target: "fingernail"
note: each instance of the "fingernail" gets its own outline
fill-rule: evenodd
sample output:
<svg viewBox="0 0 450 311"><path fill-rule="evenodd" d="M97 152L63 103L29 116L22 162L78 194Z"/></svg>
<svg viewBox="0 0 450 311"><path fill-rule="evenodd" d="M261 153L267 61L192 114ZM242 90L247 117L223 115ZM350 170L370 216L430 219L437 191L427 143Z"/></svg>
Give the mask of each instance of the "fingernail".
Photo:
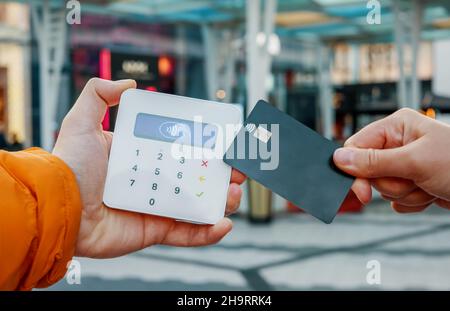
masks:
<svg viewBox="0 0 450 311"><path fill-rule="evenodd" d="M117 80L114 82L122 84L127 83L133 82L135 80L129 79L120 79L122 80Z"/></svg>
<svg viewBox="0 0 450 311"><path fill-rule="evenodd" d="M334 154L334 161L337 163L335 164L346 165L344 166L352 164L353 160L354 154L352 150L347 148L340 148L336 150Z"/></svg>
<svg viewBox="0 0 450 311"><path fill-rule="evenodd" d="M225 217L224 220L225 218L224 222L226 225L230 227L230 230L233 226L233 222L229 218Z"/></svg>
<svg viewBox="0 0 450 311"><path fill-rule="evenodd" d="M230 191L232 195L241 195L241 188L237 185L233 185L235 186L230 186Z"/></svg>

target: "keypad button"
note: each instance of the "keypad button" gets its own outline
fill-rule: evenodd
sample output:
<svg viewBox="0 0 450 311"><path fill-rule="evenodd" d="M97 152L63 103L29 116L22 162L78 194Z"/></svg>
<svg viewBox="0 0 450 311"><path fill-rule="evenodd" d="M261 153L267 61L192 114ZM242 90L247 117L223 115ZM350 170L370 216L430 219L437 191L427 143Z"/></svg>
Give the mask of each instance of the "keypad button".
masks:
<svg viewBox="0 0 450 311"><path fill-rule="evenodd" d="M204 192L202 191L198 192L196 192L196 196L199 198L201 198L204 194Z"/></svg>
<svg viewBox="0 0 450 311"><path fill-rule="evenodd" d="M143 197L141 202L148 208L158 209L177 204L183 205L189 197L199 201L199 206L202 206L209 196L207 195L211 181L214 185L214 180L209 181L212 167L214 166L212 160L208 159L191 159L187 155L171 156L170 149L158 146L150 149L145 147L133 148L129 155L128 161L124 163L124 168L128 170L129 175L125 182L133 196L138 196L142 193L147 192L147 196Z"/></svg>

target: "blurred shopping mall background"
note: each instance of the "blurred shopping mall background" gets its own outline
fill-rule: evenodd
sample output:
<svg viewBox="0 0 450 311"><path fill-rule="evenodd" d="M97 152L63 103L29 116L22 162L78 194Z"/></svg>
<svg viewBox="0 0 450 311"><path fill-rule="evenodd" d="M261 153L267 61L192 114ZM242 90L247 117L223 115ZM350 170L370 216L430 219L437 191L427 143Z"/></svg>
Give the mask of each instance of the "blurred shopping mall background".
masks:
<svg viewBox="0 0 450 311"><path fill-rule="evenodd" d="M235 104L241 107L244 115L251 110L257 99L264 98L327 138L341 142L367 124L389 114L402 107L409 107L450 124L450 1L427 0L88 0L78 1L48 0L0 1L0 149L15 150L37 145L51 151L63 118L74 102L85 84L92 77L111 79L134 78L139 88ZM161 289L205 290L236 289L450 289L450 214L433 206L421 215L397 215L379 198L364 208L355 206L343 211L332 225L321 224L285 200L260 188L249 201L248 185L244 185L245 194L233 233L218 245L201 249L175 249L156 247L124 257L105 261L81 259L82 285L70 285L64 280L50 289ZM381 284L368 284L366 277L373 259L381 265ZM103 124L106 129L113 130L117 111L112 108Z"/></svg>

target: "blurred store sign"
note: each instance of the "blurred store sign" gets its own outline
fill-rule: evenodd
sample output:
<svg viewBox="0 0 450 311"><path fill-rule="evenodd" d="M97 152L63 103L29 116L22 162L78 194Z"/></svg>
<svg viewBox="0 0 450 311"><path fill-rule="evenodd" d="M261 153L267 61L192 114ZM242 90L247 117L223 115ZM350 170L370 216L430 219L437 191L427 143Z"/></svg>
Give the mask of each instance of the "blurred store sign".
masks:
<svg viewBox="0 0 450 311"><path fill-rule="evenodd" d="M139 85L156 85L158 78L158 58L151 56L112 52L111 55L111 77L113 80L126 79L133 79L137 81Z"/></svg>
<svg viewBox="0 0 450 311"><path fill-rule="evenodd" d="M332 67L332 78L334 84L349 84L364 83L393 82L399 79L399 68L395 45L390 43L378 44L337 44L334 48L334 55ZM432 53L432 42L422 42L420 46L418 68L418 75L421 80L427 80L431 79L433 70ZM412 51L405 48L404 53L407 63L412 64ZM405 69L413 69L410 66Z"/></svg>
<svg viewBox="0 0 450 311"><path fill-rule="evenodd" d="M19 3L5 2L0 2L0 147L17 150L21 148L22 143L30 144L30 137L31 127L30 120L25 112L29 111L31 105L29 96L30 88L28 77L28 64L27 60L30 53L27 47L30 39L29 26L29 14L28 5Z"/></svg>
<svg viewBox="0 0 450 311"><path fill-rule="evenodd" d="M112 80L131 79L136 80L138 87L145 89L151 88L156 90L158 81L158 58L153 56L132 54L111 51L108 49L102 49L100 52L100 59L99 63L100 71L100 77L105 79ZM117 107L114 107L107 112L102 123L105 130L110 130L114 129L116 114L117 116Z"/></svg>
<svg viewBox="0 0 450 311"><path fill-rule="evenodd" d="M101 78L110 80L131 79L136 80L139 88L146 89L150 87L153 89L158 89L160 84L160 77L172 75L174 72L174 66L173 62L169 57L165 56L158 57L149 55L128 53L113 51L107 49L103 49L100 51L99 62L99 70Z"/></svg>
<svg viewBox="0 0 450 311"><path fill-rule="evenodd" d="M29 31L29 26L28 9L25 4L15 3L0 3L0 24L12 27L18 31Z"/></svg>
<svg viewBox="0 0 450 311"><path fill-rule="evenodd" d="M127 53L122 50L118 51L104 48L99 51L99 73L101 78L111 80L132 79L136 81L138 88L153 91L161 91L167 93L174 93L175 67L175 61L172 57L165 55L156 56L152 55L132 53ZM103 128L109 130L114 129L115 118L117 111L117 106L108 111L103 122Z"/></svg>
<svg viewBox="0 0 450 311"><path fill-rule="evenodd" d="M446 97L450 97L450 83L449 85L450 77L450 57L449 59L450 51L450 40L434 41L433 50L434 69L433 74L433 93L437 95Z"/></svg>

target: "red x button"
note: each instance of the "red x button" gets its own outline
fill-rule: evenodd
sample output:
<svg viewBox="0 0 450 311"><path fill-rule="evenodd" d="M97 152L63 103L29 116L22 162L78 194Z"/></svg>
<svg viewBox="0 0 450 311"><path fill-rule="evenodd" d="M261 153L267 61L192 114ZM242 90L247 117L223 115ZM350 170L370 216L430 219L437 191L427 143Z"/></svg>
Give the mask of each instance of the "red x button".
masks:
<svg viewBox="0 0 450 311"><path fill-rule="evenodd" d="M208 161L206 160L202 160L202 162L201 166L204 167L208 167Z"/></svg>

